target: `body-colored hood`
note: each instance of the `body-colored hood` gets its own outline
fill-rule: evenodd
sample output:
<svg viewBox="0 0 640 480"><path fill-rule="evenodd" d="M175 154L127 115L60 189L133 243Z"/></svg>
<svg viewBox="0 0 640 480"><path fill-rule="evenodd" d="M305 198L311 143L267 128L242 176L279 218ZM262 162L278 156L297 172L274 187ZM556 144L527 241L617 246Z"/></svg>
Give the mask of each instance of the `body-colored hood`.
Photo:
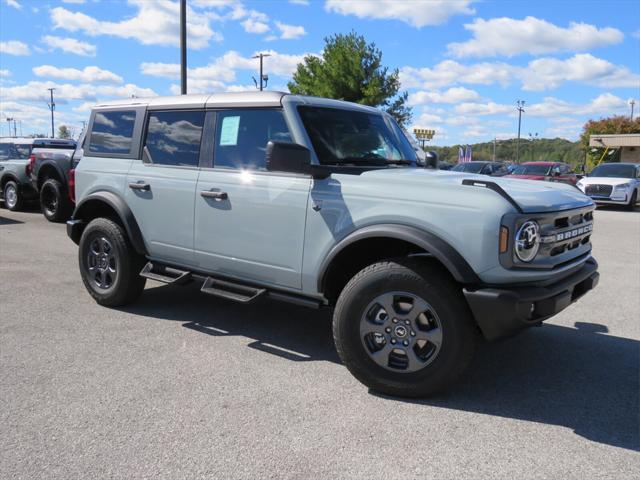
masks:
<svg viewBox="0 0 640 480"><path fill-rule="evenodd" d="M416 202L421 200L415 192L425 191L425 195L434 191L442 192L441 197L444 201L447 197L470 199L465 201L473 202L473 196L469 197L471 190L479 195L500 195L483 187L463 185L462 180L467 179L473 179L482 182L493 182L500 186L520 207L525 213L538 213L571 209L591 205L592 201L578 189L570 185L554 182L544 182L515 179L504 177L490 177L479 175L437 170L414 168L390 168L379 170L374 170L363 173L359 180L368 180L374 183L379 183L384 187L386 194L393 198L403 198L411 196ZM340 175L341 179L348 180L346 175Z"/></svg>

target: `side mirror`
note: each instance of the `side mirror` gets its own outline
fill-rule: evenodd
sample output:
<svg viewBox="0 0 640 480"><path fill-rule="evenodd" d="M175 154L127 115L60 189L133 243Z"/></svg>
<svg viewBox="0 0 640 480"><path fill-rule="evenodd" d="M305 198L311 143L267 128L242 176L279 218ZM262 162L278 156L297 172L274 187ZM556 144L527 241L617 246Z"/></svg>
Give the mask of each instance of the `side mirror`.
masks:
<svg viewBox="0 0 640 480"><path fill-rule="evenodd" d="M269 141L266 150L266 169L269 171L274 171L298 173L309 173L310 167L310 159L311 157L309 149L301 145L293 143L279 142Z"/></svg>

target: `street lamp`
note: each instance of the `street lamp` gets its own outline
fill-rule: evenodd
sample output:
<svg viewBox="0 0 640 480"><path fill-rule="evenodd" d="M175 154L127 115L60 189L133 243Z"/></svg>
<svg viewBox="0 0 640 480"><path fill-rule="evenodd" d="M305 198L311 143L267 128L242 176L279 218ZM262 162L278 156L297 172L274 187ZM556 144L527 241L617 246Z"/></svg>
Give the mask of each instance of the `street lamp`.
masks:
<svg viewBox="0 0 640 480"><path fill-rule="evenodd" d="M517 107L516 108L518 111L518 129L516 149L516 163L520 162L519 161L519 148L520 144L521 126L521 118L522 114L525 110L524 109L525 101L523 100L517 100L516 103Z"/></svg>
<svg viewBox="0 0 640 480"><path fill-rule="evenodd" d="M48 106L51 112L51 138L55 138L54 120L54 116L55 104L53 96L53 92L56 88L47 88L50 92L50 103L48 103Z"/></svg>
<svg viewBox="0 0 640 480"><path fill-rule="evenodd" d="M435 134L435 130L429 129L424 129L414 128L413 132L416 138L419 142L422 149L425 150L426 142L430 141Z"/></svg>
<svg viewBox="0 0 640 480"><path fill-rule="evenodd" d="M266 54L260 53L260 54L253 56L254 59L259 58L260 62L259 77L259 86L257 80L252 76L255 86L261 91L263 91L263 88L266 88L268 80L268 75L263 74L263 58L271 56L270 54Z"/></svg>

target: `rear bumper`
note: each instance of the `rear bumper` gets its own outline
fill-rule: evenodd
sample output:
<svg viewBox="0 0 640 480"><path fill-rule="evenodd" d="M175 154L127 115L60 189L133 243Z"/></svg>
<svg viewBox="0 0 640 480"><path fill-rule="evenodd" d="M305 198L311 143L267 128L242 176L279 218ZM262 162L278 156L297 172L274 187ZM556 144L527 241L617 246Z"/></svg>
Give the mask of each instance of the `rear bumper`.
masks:
<svg viewBox="0 0 640 480"><path fill-rule="evenodd" d="M563 310L597 285L599 279L598 266L596 260L590 257L579 270L555 283L542 286L529 286L505 288L501 287L491 287L472 289L465 288L463 292L478 324L483 334L487 340L493 340L516 333L526 327L538 324Z"/></svg>

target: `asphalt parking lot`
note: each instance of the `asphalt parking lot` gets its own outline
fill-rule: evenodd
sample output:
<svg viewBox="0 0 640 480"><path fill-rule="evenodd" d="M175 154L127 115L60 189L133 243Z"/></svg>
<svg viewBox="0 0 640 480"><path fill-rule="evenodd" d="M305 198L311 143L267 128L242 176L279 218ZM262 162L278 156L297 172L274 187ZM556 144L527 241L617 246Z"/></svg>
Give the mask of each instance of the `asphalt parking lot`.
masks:
<svg viewBox="0 0 640 480"><path fill-rule="evenodd" d="M441 397L418 401L385 398L368 392L340 363L331 340L330 314L267 301L246 307L199 294L197 286L171 287L149 282L141 300L131 307L111 311L94 303L84 289L77 270L76 246L66 237L64 225L49 224L38 211L16 213L0 209L0 477L9 478L433 478L636 478L640 467L640 211L597 210L594 237L594 255L600 263L601 282L597 289L544 325L509 340L480 346L474 365L456 388Z"/></svg>

